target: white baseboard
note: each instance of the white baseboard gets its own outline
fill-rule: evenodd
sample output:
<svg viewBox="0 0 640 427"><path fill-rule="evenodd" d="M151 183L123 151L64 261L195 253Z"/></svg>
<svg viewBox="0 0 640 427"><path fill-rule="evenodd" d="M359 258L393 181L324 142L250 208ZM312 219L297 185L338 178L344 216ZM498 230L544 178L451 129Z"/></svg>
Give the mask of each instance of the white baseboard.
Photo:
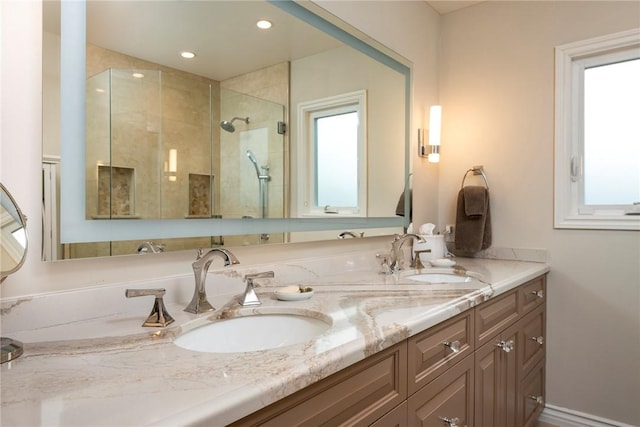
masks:
<svg viewBox="0 0 640 427"><path fill-rule="evenodd" d="M623 423L568 409L547 404L545 407L538 420L542 422L549 423L559 427L635 427L631 425Z"/></svg>

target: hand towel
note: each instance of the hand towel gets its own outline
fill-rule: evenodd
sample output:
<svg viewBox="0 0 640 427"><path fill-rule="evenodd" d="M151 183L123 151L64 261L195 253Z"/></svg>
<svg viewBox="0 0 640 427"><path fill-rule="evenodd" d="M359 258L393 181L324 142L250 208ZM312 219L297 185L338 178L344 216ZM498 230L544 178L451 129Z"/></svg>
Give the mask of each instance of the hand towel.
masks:
<svg viewBox="0 0 640 427"><path fill-rule="evenodd" d="M475 217L484 215L486 211L486 206L488 194L485 187L477 186L468 186L463 188L464 206L466 217Z"/></svg>
<svg viewBox="0 0 640 427"><path fill-rule="evenodd" d="M492 236L490 212L489 193L485 187L477 186L468 186L462 188L459 192L457 201L455 239L455 246L457 250L468 253L474 253L487 248L491 245Z"/></svg>

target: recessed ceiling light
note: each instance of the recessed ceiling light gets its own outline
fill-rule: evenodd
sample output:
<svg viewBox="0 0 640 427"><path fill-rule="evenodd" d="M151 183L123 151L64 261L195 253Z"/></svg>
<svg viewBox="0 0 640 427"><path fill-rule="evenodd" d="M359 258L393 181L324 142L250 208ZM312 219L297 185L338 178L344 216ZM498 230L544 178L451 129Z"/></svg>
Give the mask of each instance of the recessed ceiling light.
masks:
<svg viewBox="0 0 640 427"><path fill-rule="evenodd" d="M96 88L95 91L99 93L104 93L105 91L104 89L100 88Z"/></svg>
<svg viewBox="0 0 640 427"><path fill-rule="evenodd" d="M131 75L135 78L139 78L139 79L144 77L144 74L136 72Z"/></svg>
<svg viewBox="0 0 640 427"><path fill-rule="evenodd" d="M192 52L188 51L183 51L181 52L180 53L181 57L187 59L191 59L195 58L196 54Z"/></svg>
<svg viewBox="0 0 640 427"><path fill-rule="evenodd" d="M266 20L259 20L258 22L257 20L256 26L261 29L269 29L272 27L272 23L270 21Z"/></svg>

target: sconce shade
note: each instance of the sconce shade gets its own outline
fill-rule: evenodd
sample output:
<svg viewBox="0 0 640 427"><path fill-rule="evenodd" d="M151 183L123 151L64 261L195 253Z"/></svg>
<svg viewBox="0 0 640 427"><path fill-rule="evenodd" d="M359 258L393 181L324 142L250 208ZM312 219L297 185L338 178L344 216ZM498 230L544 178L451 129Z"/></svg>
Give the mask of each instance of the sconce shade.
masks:
<svg viewBox="0 0 640 427"><path fill-rule="evenodd" d="M177 171L177 150L175 149L170 149L169 152L169 168L168 168L170 173L176 173Z"/></svg>
<svg viewBox="0 0 640 427"><path fill-rule="evenodd" d="M441 135L441 127L442 107L439 105L435 105L430 107L430 112L429 135L429 145L435 146L436 145L440 145Z"/></svg>
<svg viewBox="0 0 640 427"><path fill-rule="evenodd" d="M441 127L442 107L439 105L435 105L430 107L430 116L429 139L429 146L431 147L431 151L428 155L428 161L434 163L438 163L440 159L439 148L441 140Z"/></svg>

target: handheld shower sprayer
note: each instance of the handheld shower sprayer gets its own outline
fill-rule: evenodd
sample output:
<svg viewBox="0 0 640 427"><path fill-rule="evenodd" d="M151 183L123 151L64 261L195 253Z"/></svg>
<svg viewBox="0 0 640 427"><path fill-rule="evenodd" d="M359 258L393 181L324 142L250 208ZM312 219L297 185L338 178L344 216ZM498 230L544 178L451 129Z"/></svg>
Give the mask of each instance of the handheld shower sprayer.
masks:
<svg viewBox="0 0 640 427"><path fill-rule="evenodd" d="M249 117L234 117L233 119L229 121L225 120L220 123L221 128L226 131L232 133L235 131L235 127L232 123L237 120L241 120L245 122L245 124L249 124Z"/></svg>
<svg viewBox="0 0 640 427"><path fill-rule="evenodd" d="M255 156L251 150L247 150L246 153L246 154L249 159L253 164L255 168L258 178L260 178L261 175L260 174L258 165L257 160L255 157Z"/></svg>

